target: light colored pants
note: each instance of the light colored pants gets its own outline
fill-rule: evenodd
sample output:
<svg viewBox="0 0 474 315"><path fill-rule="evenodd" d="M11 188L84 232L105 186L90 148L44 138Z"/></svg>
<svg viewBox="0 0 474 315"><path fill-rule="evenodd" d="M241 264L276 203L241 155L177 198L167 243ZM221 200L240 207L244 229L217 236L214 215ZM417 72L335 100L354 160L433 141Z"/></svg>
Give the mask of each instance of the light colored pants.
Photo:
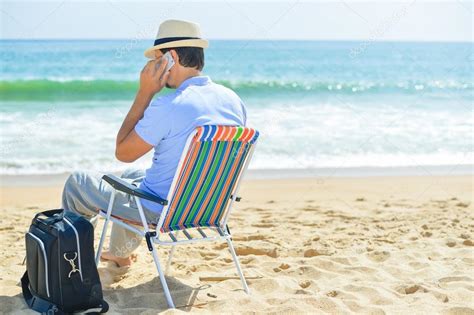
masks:
<svg viewBox="0 0 474 315"><path fill-rule="evenodd" d="M95 227L97 219L97 215L100 209L107 211L108 205L113 188L107 183L101 180L103 174L92 172L76 171L71 174L66 181L63 192L62 199L62 207L67 211L71 211L81 215L90 220ZM121 257L127 257L141 244L142 237L118 225L113 224L112 228L109 249L113 255ZM129 195L119 191L116 191L112 214L132 221L141 222L137 206L134 199ZM143 170L128 169L120 177L128 182L138 185L142 181L145 175ZM143 208L147 222L157 222L159 218L159 214L154 213L147 209Z"/></svg>

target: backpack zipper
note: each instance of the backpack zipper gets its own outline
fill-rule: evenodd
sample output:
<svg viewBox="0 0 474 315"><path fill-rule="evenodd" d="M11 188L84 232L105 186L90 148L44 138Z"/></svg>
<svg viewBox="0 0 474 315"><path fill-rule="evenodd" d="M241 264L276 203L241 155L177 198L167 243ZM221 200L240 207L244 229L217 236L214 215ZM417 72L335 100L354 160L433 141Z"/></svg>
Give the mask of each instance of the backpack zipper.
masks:
<svg viewBox="0 0 474 315"><path fill-rule="evenodd" d="M49 286L48 267L48 260L47 258L45 249L44 244L41 240L41 239L36 236L30 232L27 233L34 238L40 245L42 252L43 252L43 256L45 268L46 287L47 296L50 297Z"/></svg>

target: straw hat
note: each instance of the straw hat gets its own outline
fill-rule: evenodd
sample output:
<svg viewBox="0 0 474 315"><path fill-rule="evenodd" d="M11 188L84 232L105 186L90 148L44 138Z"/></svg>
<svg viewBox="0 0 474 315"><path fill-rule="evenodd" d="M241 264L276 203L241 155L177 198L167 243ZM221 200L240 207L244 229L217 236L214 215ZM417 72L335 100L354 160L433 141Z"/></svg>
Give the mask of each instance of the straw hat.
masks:
<svg viewBox="0 0 474 315"><path fill-rule="evenodd" d="M193 47L208 48L208 41L201 38L201 34L199 25L192 22L181 20L168 20L161 23L154 44L154 46L147 49L144 54L147 58L154 59L155 55L154 51L160 49L164 48L187 47Z"/></svg>

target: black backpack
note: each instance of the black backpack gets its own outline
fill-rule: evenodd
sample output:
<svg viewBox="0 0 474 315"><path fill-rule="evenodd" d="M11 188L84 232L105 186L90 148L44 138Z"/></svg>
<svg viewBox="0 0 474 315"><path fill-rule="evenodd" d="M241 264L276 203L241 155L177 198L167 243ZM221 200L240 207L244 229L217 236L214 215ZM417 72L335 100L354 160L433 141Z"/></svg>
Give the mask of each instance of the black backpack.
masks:
<svg viewBox="0 0 474 315"><path fill-rule="evenodd" d="M26 242L26 263L27 269L21 280L24 297L29 307L37 312L58 314L91 311L101 313L107 312L108 304L103 300L102 289L94 258L94 234L92 224L86 219L73 213L59 209L39 213L35 216L29 229L25 236Z"/></svg>

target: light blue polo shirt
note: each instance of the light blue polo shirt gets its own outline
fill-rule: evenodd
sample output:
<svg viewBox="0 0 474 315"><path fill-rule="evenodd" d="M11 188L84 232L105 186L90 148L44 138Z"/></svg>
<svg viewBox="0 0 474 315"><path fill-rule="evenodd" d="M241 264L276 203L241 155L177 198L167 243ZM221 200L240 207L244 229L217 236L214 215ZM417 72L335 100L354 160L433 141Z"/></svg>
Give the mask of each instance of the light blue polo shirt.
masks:
<svg viewBox="0 0 474 315"><path fill-rule="evenodd" d="M246 125L246 108L242 101L236 93L225 87L215 83L207 76L196 76L185 80L173 93L155 98L144 112L144 116L135 127L136 133L146 142L154 147L154 153L151 167L146 170L145 178L141 184L140 188L166 199L182 153L187 138L197 126L213 124L222 125ZM143 206L156 213L161 213L162 206L158 204L142 199Z"/></svg>

